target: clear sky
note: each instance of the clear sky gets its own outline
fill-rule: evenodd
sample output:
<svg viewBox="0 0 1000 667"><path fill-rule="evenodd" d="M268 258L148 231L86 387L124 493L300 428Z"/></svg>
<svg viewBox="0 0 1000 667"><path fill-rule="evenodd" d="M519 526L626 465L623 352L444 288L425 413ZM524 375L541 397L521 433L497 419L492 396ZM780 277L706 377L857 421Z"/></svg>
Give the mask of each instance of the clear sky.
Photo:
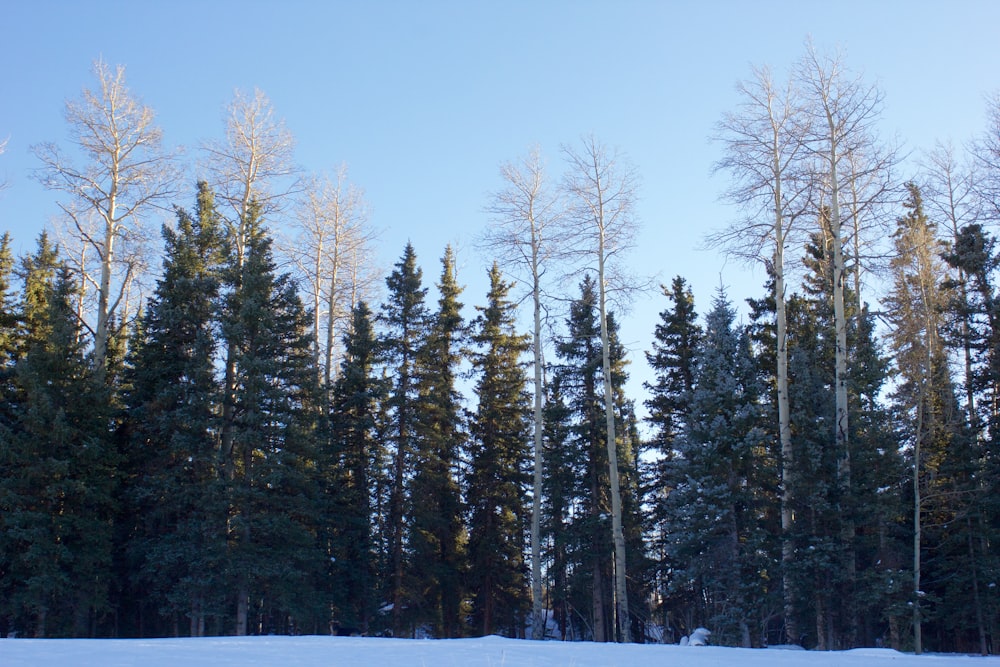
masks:
<svg viewBox="0 0 1000 667"><path fill-rule="evenodd" d="M0 175L9 185L0 195L0 229L13 232L18 250L26 250L58 211L53 197L29 177L38 164L28 147L47 140L65 144L64 102L95 82L90 67L95 58L126 66L128 86L156 112L167 143L186 146L192 158L201 142L222 137L224 108L236 89L263 89L297 140L296 160L307 173L348 165L352 182L365 189L374 224L382 229L381 258L386 268L396 261L408 239L413 241L428 285L436 279L445 244L456 245L465 304L483 304L487 259L476 253L473 242L488 220L489 193L501 187L498 163L519 158L537 143L554 172L561 169L560 147L590 133L630 155L642 179L638 216L643 228L631 262L637 272L658 275L663 283L680 273L693 285L699 312L707 311L715 287L726 285L734 301L762 294L763 274L698 248L705 233L731 221L737 212L717 199L726 186L724 175L710 175L718 150L709 140L715 122L736 104L735 83L748 77L751 65L770 65L779 77L803 54L807 36L821 53L842 48L848 66L885 90L882 135L897 138L915 155L942 139L961 145L985 128L985 97L1000 90L1000 3L991 0L681 1L498 0L494 1L153 0L2 0L0 14L0 138L9 137L6 154L0 156ZM622 325L637 381L648 376L643 356L664 297L654 294L639 299Z"/></svg>

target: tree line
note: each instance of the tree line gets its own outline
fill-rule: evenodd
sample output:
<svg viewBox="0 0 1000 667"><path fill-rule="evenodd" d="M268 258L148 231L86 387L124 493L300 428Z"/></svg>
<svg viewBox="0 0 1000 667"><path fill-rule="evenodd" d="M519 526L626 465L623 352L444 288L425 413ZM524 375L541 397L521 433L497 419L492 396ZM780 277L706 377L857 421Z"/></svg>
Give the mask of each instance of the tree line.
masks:
<svg viewBox="0 0 1000 667"><path fill-rule="evenodd" d="M792 643L823 649L883 645L912 650L995 652L1000 620L996 433L998 369L995 221L1000 103L990 102L991 128L961 156L943 146L927 154L918 177L900 180L898 150L876 136L882 92L810 45L783 85L762 67L739 87L741 105L718 123L719 163L741 217L707 241L766 269L767 281L742 323L723 289L700 314L683 276L662 287L664 305L646 358L655 376L644 388L645 425L626 389L629 363L615 316L642 285L622 261L635 239L636 174L626 157L591 137L563 150L563 178L551 179L539 152L500 168L504 185L486 206L493 222L481 245L493 261L487 295L467 321L451 249L444 249L433 305L411 244L386 277L374 269L363 195L344 173L289 184L293 142L261 93L235 97L223 142L205 145L207 178L163 230L162 265L149 292L141 288L148 258L137 221L151 206L177 200L175 168L146 109L124 87L123 71L97 63L98 88L66 106L74 146L88 162L76 168L55 145L38 146L43 183L65 194L66 234L58 245L44 232L33 251L15 259L8 235L0 247L0 509L0 630L35 636L132 636L332 632L453 637L487 633L594 641L674 641L705 625L717 643L747 646ZM282 249L267 227L292 222L300 236ZM518 316L520 303L532 306L528 334Z"/></svg>

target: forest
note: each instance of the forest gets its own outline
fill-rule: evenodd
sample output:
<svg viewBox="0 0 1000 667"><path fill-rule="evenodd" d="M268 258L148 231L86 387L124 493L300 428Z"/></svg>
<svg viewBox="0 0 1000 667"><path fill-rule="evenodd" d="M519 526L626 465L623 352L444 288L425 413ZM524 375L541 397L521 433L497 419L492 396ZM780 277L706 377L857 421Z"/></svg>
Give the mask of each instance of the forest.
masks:
<svg viewBox="0 0 1000 667"><path fill-rule="evenodd" d="M0 241L0 637L147 637L270 634L338 634L446 638L488 635L573 641L677 642L700 626L711 630L711 643L747 647L792 644L823 650L881 646L905 650L995 654L1000 648L1000 304L995 224L1000 218L1000 96L987 102L989 126L967 147L936 146L905 179L903 151L877 133L884 93L833 56L809 48L781 82L761 67L740 85L740 105L721 116L715 137L734 221L707 234L705 243L767 271L757 297L735 305L721 288L710 303L697 303L683 275L659 287L660 311L651 348L631 360L620 338L620 314L649 281L630 273L627 251L635 244L638 175L625 154L590 136L565 148L556 174L537 151L500 167L504 186L483 203L490 220L479 249L492 265L485 294L465 293L448 246L428 279L411 243L387 273L372 260L378 239L363 193L342 168L331 175L295 174L291 137L262 91L234 95L223 140L204 144L194 178L125 81L124 68L95 63L94 86L66 104L67 143L35 145L39 181L52 192L64 220L17 257L10 233ZM630 364L654 370L639 396L628 391ZM158 236L148 224L169 212Z"/></svg>

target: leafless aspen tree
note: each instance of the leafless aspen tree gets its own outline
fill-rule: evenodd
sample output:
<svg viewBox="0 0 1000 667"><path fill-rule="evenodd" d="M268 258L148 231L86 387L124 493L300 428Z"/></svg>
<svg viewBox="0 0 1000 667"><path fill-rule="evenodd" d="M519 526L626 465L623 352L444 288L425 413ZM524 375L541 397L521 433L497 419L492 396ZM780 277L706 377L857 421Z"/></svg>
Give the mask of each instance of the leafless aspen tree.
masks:
<svg viewBox="0 0 1000 667"><path fill-rule="evenodd" d="M482 240L481 247L510 270L512 276L527 288L533 307L533 334L532 338L534 383L534 463L531 535L531 572L533 615L532 633L534 639L544 639L545 623L542 593L541 552L541 514L543 467L543 427L542 404L544 390L542 378L542 281L550 266L566 246L566 231L558 197L548 189L541 155L537 147L519 162L502 164L500 171L507 187L493 195L492 202L487 209L494 221Z"/></svg>
<svg viewBox="0 0 1000 667"><path fill-rule="evenodd" d="M939 143L924 155L921 161L925 181L921 188L925 205L932 219L943 221L953 247L961 229L980 220L982 201L979 197L974 171L971 165L960 163L955 154L954 148L949 144ZM970 316L964 309L960 324L963 344L964 384L969 422L975 433L981 428L976 408L975 392L973 384L973 352L969 335L971 325ZM968 303L967 277L960 267L957 271L958 295L964 305Z"/></svg>
<svg viewBox="0 0 1000 667"><path fill-rule="evenodd" d="M633 215L639 177L624 156L615 151L609 151L592 136L584 139L579 149L563 147L569 169L562 186L569 200L569 219L580 240L583 256L587 258L587 270L596 271L597 277L608 453L614 552L616 619L624 644L631 641L627 586L626 550L622 522L622 507L617 456L617 442L612 387L607 319L609 298L617 297L622 304L639 286L621 267L623 257L634 245L638 224Z"/></svg>
<svg viewBox="0 0 1000 667"><path fill-rule="evenodd" d="M738 85L741 101L737 111L725 115L717 127L716 140L723 144L724 153L714 170L729 172L733 183L725 193L726 199L740 207L746 216L722 231L708 235L708 245L723 248L729 253L746 261L762 261L773 277L776 316L777 399L781 458L781 525L786 538L782 543L782 563L787 573L794 556L794 544L787 537L793 528L791 474L794 456L791 436L788 380L787 331L785 281L786 270L784 252L789 241L799 230L797 224L812 204L810 194L813 183L802 162L803 149L799 134L804 127L796 92L791 84L781 87L775 84L768 68L754 68L751 79ZM786 637L793 642L798 640L799 633L794 620L793 594L790 578L785 575L783 582Z"/></svg>
<svg viewBox="0 0 1000 667"><path fill-rule="evenodd" d="M217 200L228 205L229 212L223 213L237 257L238 266L242 266L247 239L247 217L252 203L258 206L261 215L276 212L294 188L282 182L283 188L272 191L275 182L295 174L296 170L293 161L294 140L281 119L277 118L267 96L256 88L251 97L237 89L227 110L225 134L225 141L207 143L204 148L208 158L207 167L211 175L210 182Z"/></svg>
<svg viewBox="0 0 1000 667"><path fill-rule="evenodd" d="M807 53L798 63L796 81L803 95L804 125L800 134L805 146L816 161L816 182L822 187L824 200L829 200L829 219L833 269L833 294L835 341L835 439L838 480L847 494L851 488L851 460L849 444L849 415L847 377L848 360L845 294L847 279L844 248L845 222L842 206L844 198L843 190L851 173L848 155L873 153L875 124L879 119L883 96L878 88L851 74L845 67L840 56L820 56L811 44L807 44ZM855 533L854 522L847 513L844 518L841 538L846 549L847 594L852 600L855 581L854 542Z"/></svg>
<svg viewBox="0 0 1000 667"><path fill-rule="evenodd" d="M988 100L987 117L988 126L986 130L973 145L972 149L975 160L975 168L978 175L976 181L976 189L981 201L984 218L997 223L1000 219L1000 92Z"/></svg>
<svg viewBox="0 0 1000 667"><path fill-rule="evenodd" d="M305 183L297 205L294 221L297 233L287 251L304 279L313 313L314 361L323 385L329 389L335 372L336 332L339 324L352 310L356 297L356 277L362 277L365 265L357 266L357 258L365 256L376 232L368 226L368 213L363 191L348 182L346 166L341 166L333 177L314 177Z"/></svg>
<svg viewBox="0 0 1000 667"><path fill-rule="evenodd" d="M92 249L98 268L94 283L97 295L96 323L93 328L95 366L103 373L106 369L108 340L120 306L124 301L141 264L144 217L172 195L175 174L172 155L162 149L162 132L154 123L154 113L131 94L125 83L125 67L119 66L113 70L99 60L93 67L99 84L97 90L85 89L80 99L67 102L65 112L72 144L85 162L78 164L52 143L39 144L32 149L43 165L37 174L44 187L68 194L67 200L59 203L81 243Z"/></svg>

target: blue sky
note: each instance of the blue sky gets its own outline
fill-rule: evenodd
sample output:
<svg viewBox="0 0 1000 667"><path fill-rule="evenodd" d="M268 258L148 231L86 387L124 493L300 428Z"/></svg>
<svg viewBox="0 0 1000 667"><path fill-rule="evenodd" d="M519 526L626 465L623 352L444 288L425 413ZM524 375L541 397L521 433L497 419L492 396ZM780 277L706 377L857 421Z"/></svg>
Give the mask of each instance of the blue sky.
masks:
<svg viewBox="0 0 1000 667"><path fill-rule="evenodd" d="M630 155L642 179L638 216L644 229L631 262L639 273L658 274L663 282L680 273L694 286L699 311L706 311L715 288L725 284L734 300L761 294L763 274L697 248L706 232L726 224L738 213L717 199L726 185L724 175L710 175L718 148L709 141L715 122L736 104L735 84L749 75L750 65L770 65L780 77L803 52L807 35L821 52L843 48L848 66L882 87L886 97L881 132L916 154L940 139L962 144L985 128L985 97L1000 90L1000 3L989 1L709 1L360 1L173 0L169 2L9 1L0 12L4 27L0 47L0 137L10 138L0 169L9 187L0 194L0 230L12 230L18 248L26 250L58 211L52 196L29 178L37 163L28 146L45 141L66 142L63 103L93 83L90 64L97 58L126 66L129 88L156 112L167 143L186 146L192 158L201 142L222 136L224 108L236 89L262 88L297 139L296 160L307 173L348 164L351 180L365 189L375 224L382 229L381 257L388 268L411 239L429 284L435 279L445 244L456 245L467 305L484 301L486 259L475 251L474 240L486 223L489 194L501 186L497 166L539 145L554 172L561 169L560 147L590 133ZM633 352L633 376L645 377L644 351L664 298L655 294L640 298L624 321L624 338Z"/></svg>

